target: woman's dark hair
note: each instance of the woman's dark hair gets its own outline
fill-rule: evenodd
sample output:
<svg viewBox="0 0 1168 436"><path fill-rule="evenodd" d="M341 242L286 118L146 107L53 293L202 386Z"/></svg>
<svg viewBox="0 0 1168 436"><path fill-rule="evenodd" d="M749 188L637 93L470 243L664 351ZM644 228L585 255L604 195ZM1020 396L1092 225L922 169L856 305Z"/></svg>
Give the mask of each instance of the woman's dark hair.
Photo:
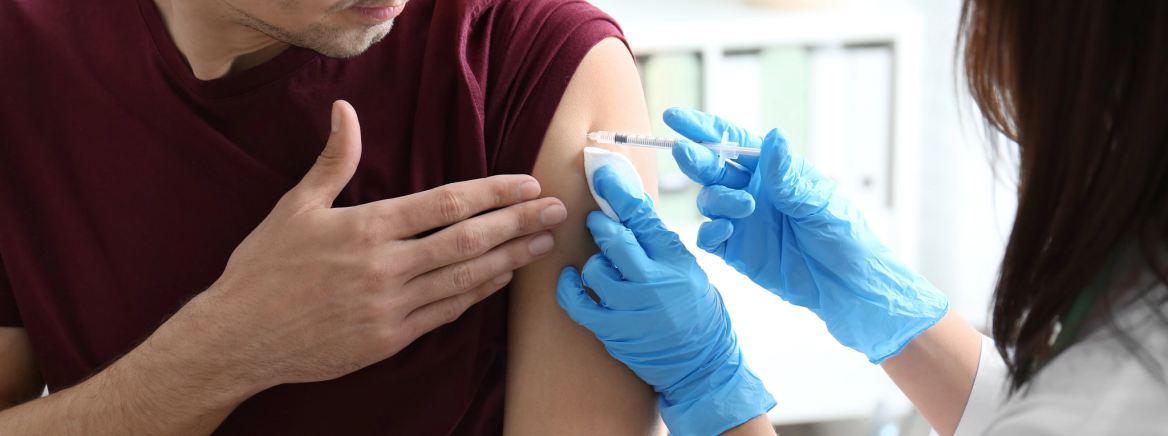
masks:
<svg viewBox="0 0 1168 436"><path fill-rule="evenodd" d="M1139 244L1145 259L1162 281L1167 282L1160 254L1168 241L1168 73L1168 2L1153 0L965 0L958 43L964 54L964 68L970 91L992 131L1000 132L1019 145L1018 211L1001 267L993 303L993 336L1009 368L1012 393L1026 384L1052 355L1051 339L1056 325L1114 255L1131 241Z"/></svg>

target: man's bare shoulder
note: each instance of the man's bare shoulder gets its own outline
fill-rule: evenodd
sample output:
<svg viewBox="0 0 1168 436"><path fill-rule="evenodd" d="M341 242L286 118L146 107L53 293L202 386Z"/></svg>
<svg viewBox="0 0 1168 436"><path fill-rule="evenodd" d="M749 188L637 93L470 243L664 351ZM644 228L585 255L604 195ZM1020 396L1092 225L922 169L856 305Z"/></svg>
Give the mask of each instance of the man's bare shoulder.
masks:
<svg viewBox="0 0 1168 436"><path fill-rule="evenodd" d="M29 339L24 329L15 327L0 327L0 411L29 400L36 398L41 394L44 384L42 377L38 369Z"/></svg>
<svg viewBox="0 0 1168 436"><path fill-rule="evenodd" d="M572 321L556 302L555 287L560 271L569 264L580 268L587 258L598 251L584 223L588 212L598 209L587 188L583 170L583 148L589 145L584 133L598 129L648 133L649 123L639 79L631 54L621 40L609 37L592 48L574 73L548 129L532 174L540 181L544 195L560 198L568 209L568 220L555 230L556 246L552 255L517 272L511 290L509 363L505 431L508 435L547 434L653 434L662 430L655 411L656 393L622 364L609 356L598 340L588 331ZM655 160L652 152L621 147L606 147L628 155L640 173L651 196L656 194Z"/></svg>

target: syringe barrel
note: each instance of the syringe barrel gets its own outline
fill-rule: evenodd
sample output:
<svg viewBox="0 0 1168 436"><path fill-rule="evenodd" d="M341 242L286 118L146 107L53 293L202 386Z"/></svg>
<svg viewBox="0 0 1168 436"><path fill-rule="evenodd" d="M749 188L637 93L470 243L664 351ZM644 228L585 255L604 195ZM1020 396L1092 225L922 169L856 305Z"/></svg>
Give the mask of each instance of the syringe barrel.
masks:
<svg viewBox="0 0 1168 436"><path fill-rule="evenodd" d="M614 144L617 133L606 131L598 131L596 132L592 132L588 134L589 138L599 143L610 144Z"/></svg>
<svg viewBox="0 0 1168 436"><path fill-rule="evenodd" d="M737 159L739 156L736 143L722 143L720 144L714 144L708 147L709 148L717 153L722 160Z"/></svg>
<svg viewBox="0 0 1168 436"><path fill-rule="evenodd" d="M646 134L616 133L601 131L597 133L597 141L604 144L604 139L612 138L611 144L632 145L636 145L644 147L663 148L663 150L669 150L677 140L670 138L661 138L650 136Z"/></svg>

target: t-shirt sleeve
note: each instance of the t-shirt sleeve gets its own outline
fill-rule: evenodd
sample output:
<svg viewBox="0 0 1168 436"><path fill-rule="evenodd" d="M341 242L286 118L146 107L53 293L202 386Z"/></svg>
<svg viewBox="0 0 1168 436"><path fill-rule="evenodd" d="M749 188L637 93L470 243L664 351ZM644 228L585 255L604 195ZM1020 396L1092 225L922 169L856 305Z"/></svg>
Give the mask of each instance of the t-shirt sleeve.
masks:
<svg viewBox="0 0 1168 436"><path fill-rule="evenodd" d="M0 327L23 327L23 323L17 307L12 287L9 281L8 276L3 263L3 259L0 257Z"/></svg>
<svg viewBox="0 0 1168 436"><path fill-rule="evenodd" d="M621 29L612 18L592 5L582 1L548 0L513 0L499 3L493 13L489 61L485 98L485 127L487 143L495 145L493 157L488 163L490 174L529 174L532 170L544 137L568 84L584 57L596 44L608 37L624 38Z"/></svg>

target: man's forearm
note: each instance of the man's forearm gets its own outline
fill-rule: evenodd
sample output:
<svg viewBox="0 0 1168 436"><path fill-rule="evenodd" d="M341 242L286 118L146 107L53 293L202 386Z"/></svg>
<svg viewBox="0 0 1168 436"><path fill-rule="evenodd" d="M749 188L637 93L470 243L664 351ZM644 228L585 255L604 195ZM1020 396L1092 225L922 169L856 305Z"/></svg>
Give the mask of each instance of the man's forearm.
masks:
<svg viewBox="0 0 1168 436"><path fill-rule="evenodd" d="M540 182L527 175L503 175L454 183L415 194L344 208L330 207L356 172L361 152L361 132L355 111L346 101L333 104L329 142L303 179L277 202L269 215L234 249L219 279L187 304L133 351L90 379L75 386L0 413L0 433L47 435L190 435L211 433L237 405L256 393L276 385L331 380L389 358L426 333L451 322L475 304L508 285L515 270L548 255L556 238L548 232L564 223L565 205L557 198L540 198ZM438 230L423 240L414 236L430 230ZM651 417L651 399L642 414Z"/></svg>
<svg viewBox="0 0 1168 436"><path fill-rule="evenodd" d="M83 383L63 391L24 404L0 413L0 427L15 434L60 435L114 435L137 434L166 435L209 435L229 413L233 407L225 407L218 410L184 409L180 404L157 393L160 389L145 388L141 382L130 381L130 372L115 365Z"/></svg>
<svg viewBox="0 0 1168 436"><path fill-rule="evenodd" d="M9 434L56 436L73 435L93 436L138 434L161 435L206 435L211 433L236 406L253 393L254 389L243 383L232 383L216 365L207 365L207 356L200 356L199 345L173 336L177 329L169 322L133 351L84 382L42 398L0 412L0 433Z"/></svg>

